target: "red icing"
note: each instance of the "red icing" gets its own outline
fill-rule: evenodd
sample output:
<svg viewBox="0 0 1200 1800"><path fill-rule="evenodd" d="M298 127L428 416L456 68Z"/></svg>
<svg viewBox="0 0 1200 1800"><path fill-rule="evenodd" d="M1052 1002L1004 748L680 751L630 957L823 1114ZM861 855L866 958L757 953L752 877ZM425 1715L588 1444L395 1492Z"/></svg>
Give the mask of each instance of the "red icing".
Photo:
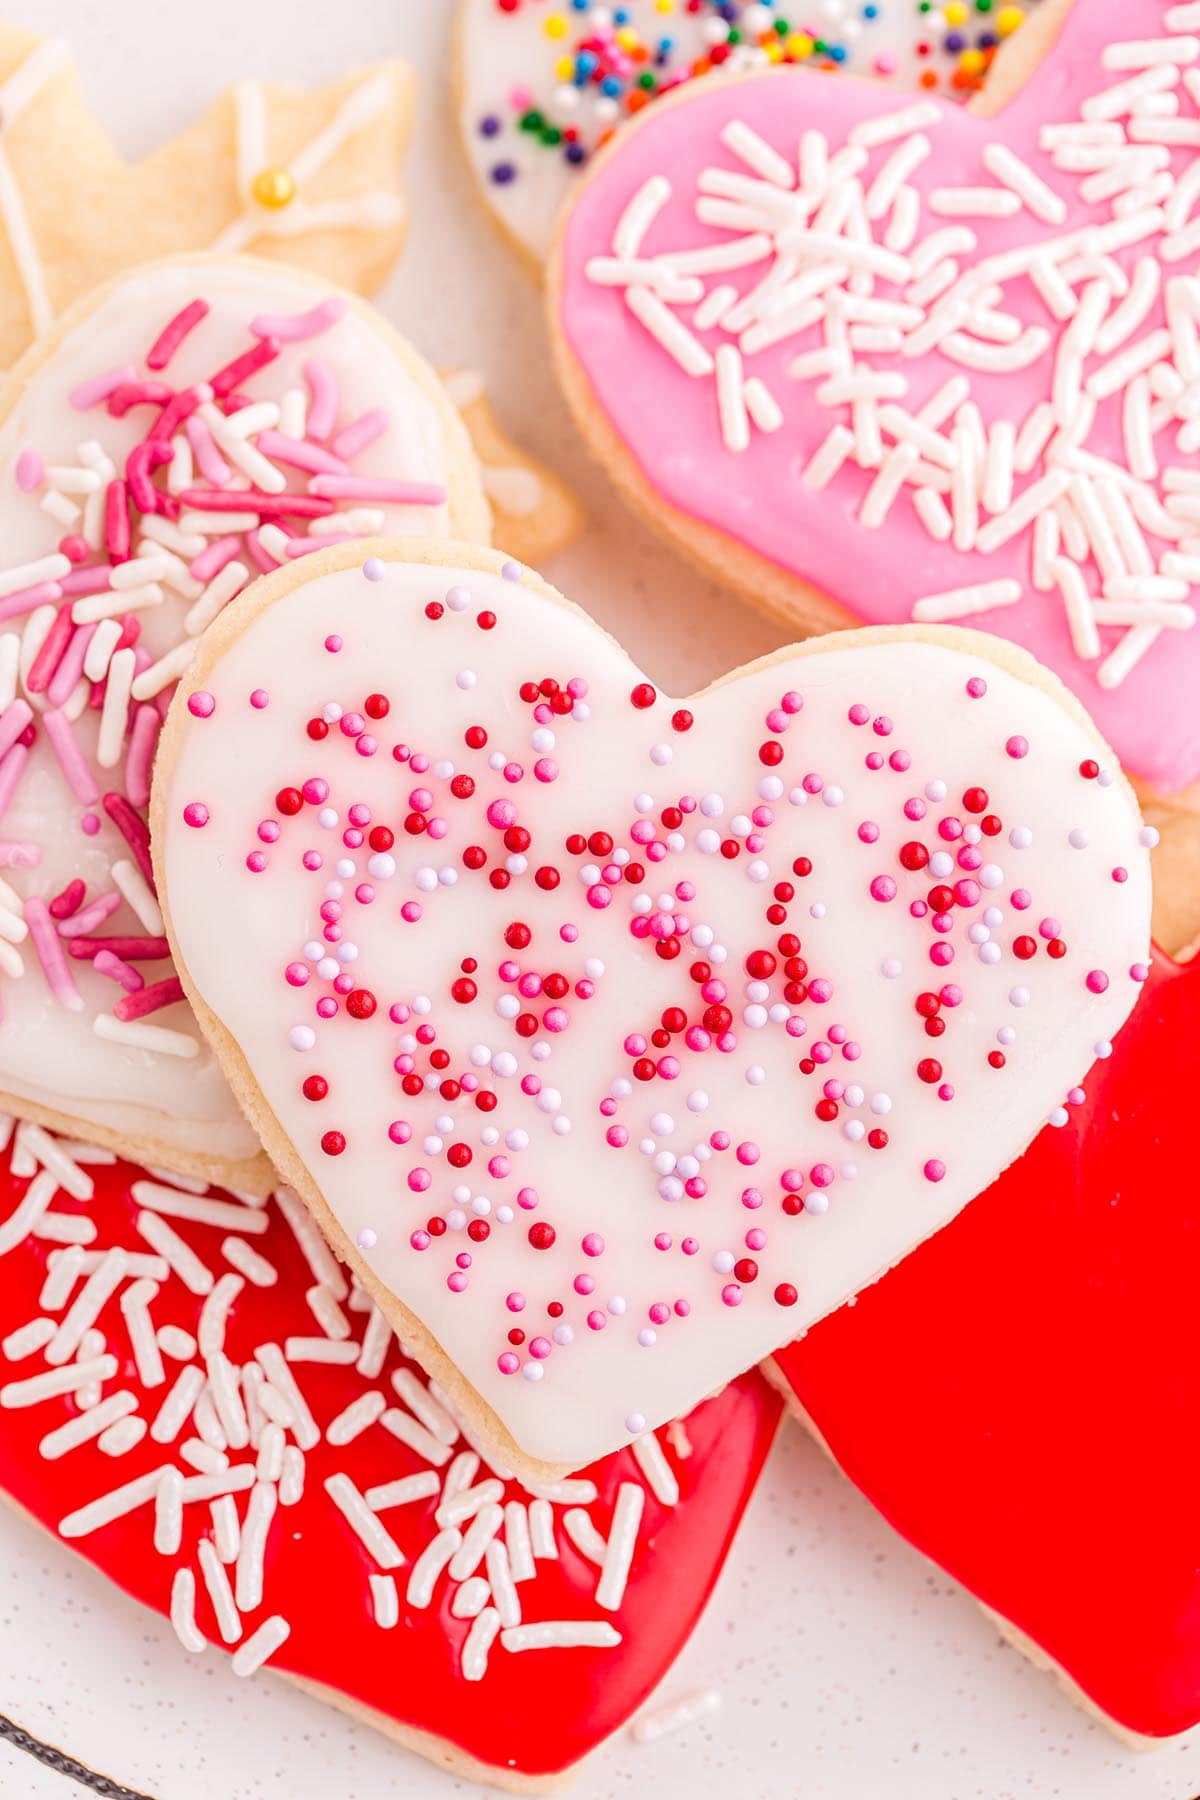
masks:
<svg viewBox="0 0 1200 1800"><path fill-rule="evenodd" d="M1200 964L1181 966L1156 953L1150 981L1110 1060L1097 1064L1067 1127L1045 1129L1022 1159L950 1225L877 1285L779 1356L778 1363L841 1467L904 1536L1051 1656L1098 1707L1125 1728L1154 1737L1178 1733L1200 1722L1200 1355L1197 1350L1196 1298L1200 1288L1200 1207L1196 1179L1194 1074L1200 1074Z"/></svg>
<svg viewBox="0 0 1200 1800"><path fill-rule="evenodd" d="M627 1593L618 1613L604 1613L592 1598L597 1572L557 1529L560 1562L538 1562L536 1578L519 1586L525 1620L606 1619L623 1634L620 1648L508 1653L496 1641L482 1682L464 1683L458 1659L470 1622L450 1614L451 1583L443 1573L428 1611L412 1610L404 1601L408 1569L396 1570L401 1622L388 1632L374 1624L367 1578L376 1566L322 1488L327 1476L345 1470L361 1490L429 1466L377 1425L341 1449L323 1442L308 1453L304 1499L276 1511L267 1546L263 1606L245 1617L246 1636L270 1614L283 1613L292 1633L270 1665L322 1683L394 1720L438 1736L484 1764L537 1776L564 1770L622 1724L644 1701L687 1639L711 1589L775 1432L781 1404L753 1371L695 1410L686 1423L693 1454L681 1461L664 1431L659 1438L680 1483L680 1503L666 1509L649 1492ZM149 1437L124 1457L110 1458L88 1443L52 1463L39 1456L38 1440L78 1411L70 1399L0 1412L0 1488L52 1531L68 1511L173 1458ZM187 1504L180 1555L161 1557L152 1548L153 1506L143 1507L72 1545L121 1587L162 1614L168 1611L174 1567L195 1561L196 1541L212 1531L208 1503ZM275 1289L244 1288L230 1316L225 1347L234 1360L248 1360L257 1344L320 1333L303 1297L313 1278L286 1224L273 1208L268 1232L249 1239L280 1271ZM137 1209L128 1187L142 1172L120 1165L93 1168L97 1193L89 1204L56 1194L54 1212L86 1212L99 1226L95 1247L150 1251L132 1225ZM403 1363L393 1340L382 1377L368 1382L352 1368L302 1363L293 1370L321 1429L366 1388L380 1388L394 1404L388 1375ZM0 1262L0 1337L34 1317L52 1243L29 1238ZM104 1394L128 1387L138 1395L142 1415L152 1421L180 1365L165 1357L167 1383L147 1393L139 1383L119 1305L113 1301L98 1321L121 1365ZM436 1498L386 1510L379 1516L411 1563L433 1534ZM601 1490L590 1515L606 1535L617 1484L642 1478L630 1450L583 1471ZM200 1302L172 1275L152 1305L153 1322L196 1330ZM171 1223L219 1276L221 1230L173 1219ZM0 1383L21 1380L46 1368L41 1351L14 1364L0 1360ZM0 1179L0 1217L8 1216L28 1184L11 1178L6 1154ZM220 1642L205 1589L197 1575L197 1623L210 1642ZM364 1314L351 1313L355 1337L361 1336ZM247 1451L230 1453L234 1464L254 1457ZM246 1494L235 1498L244 1519Z"/></svg>

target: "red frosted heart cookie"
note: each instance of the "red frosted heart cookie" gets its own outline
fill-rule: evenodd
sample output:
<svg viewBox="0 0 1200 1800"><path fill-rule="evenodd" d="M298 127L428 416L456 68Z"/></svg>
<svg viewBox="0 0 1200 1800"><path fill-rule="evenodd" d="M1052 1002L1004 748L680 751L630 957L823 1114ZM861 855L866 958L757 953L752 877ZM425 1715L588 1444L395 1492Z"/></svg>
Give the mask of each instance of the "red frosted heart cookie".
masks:
<svg viewBox="0 0 1200 1800"><path fill-rule="evenodd" d="M1200 1368L1194 1319L1200 1260L1191 1080L1200 1068L1200 964L1181 966L1155 953L1149 984L1112 1054L1089 1077L1087 1100L1060 1129L1047 1128L1022 1158L948 1229L883 1281L774 1359L784 1380L841 1467L901 1533L995 1612L1119 1728L1158 1739L1200 1723L1200 1529L1195 1502Z"/></svg>
<svg viewBox="0 0 1200 1800"><path fill-rule="evenodd" d="M690 1406L887 1269L985 1187L1076 1087L1135 999L1148 943L1148 835L1089 723L1050 676L991 637L935 632L854 634L781 652L680 704L658 693L612 640L540 581L487 551L399 544L335 548L258 584L206 638L167 722L153 805L158 874L179 965L200 1019L264 1143L426 1365L512 1465L537 1479L580 1466Z"/></svg>
<svg viewBox="0 0 1200 1800"><path fill-rule="evenodd" d="M622 1724L647 1697L689 1634L716 1577L773 1435L780 1403L756 1374L745 1375L680 1422L536 1497L478 1454L444 1400L403 1355L386 1321L328 1253L294 1196L249 1204L196 1182L187 1190L98 1152L21 1125L3 1157L0 1193L0 1483L2 1496L63 1537L127 1592L171 1619L189 1651L224 1642L243 1675L264 1662L441 1763L508 1787L562 1772Z"/></svg>
<svg viewBox="0 0 1200 1800"><path fill-rule="evenodd" d="M1193 602L1200 566L1197 383L1200 378L1200 11L1160 0L1055 0L1003 52L981 104L993 117L795 68L692 84L624 130L574 197L550 276L550 322L567 388L589 439L645 514L750 598L811 631L835 623L970 618L1030 649L1084 699L1127 767L1171 792L1200 777L1194 714L1200 657Z"/></svg>

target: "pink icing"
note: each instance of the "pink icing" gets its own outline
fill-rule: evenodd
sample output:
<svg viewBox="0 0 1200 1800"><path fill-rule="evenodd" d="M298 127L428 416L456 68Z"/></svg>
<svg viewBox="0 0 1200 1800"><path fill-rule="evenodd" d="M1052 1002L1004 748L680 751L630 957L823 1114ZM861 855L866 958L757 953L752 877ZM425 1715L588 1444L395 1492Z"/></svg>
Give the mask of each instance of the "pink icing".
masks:
<svg viewBox="0 0 1200 1800"><path fill-rule="evenodd" d="M650 228L640 255L726 242L738 234L697 223L694 212L697 176L714 165L751 173L717 139L727 122L742 118L792 162L803 130L823 130L833 154L856 123L897 110L897 95L849 79L832 84L805 70L786 69L731 83L700 84L684 101L650 113L578 196L564 235L561 328L598 401L657 497L825 591L869 623L907 621L917 596L1012 577L1025 589L1020 603L980 615L979 624L1028 647L1082 698L1128 767L1172 791L1200 776L1195 696L1200 689L1200 634L1195 629L1165 632L1120 687L1106 691L1073 648L1060 595L1031 588L1029 532L984 555L933 541L907 502L893 506L882 529L863 530L857 516L872 473L845 464L825 490L810 492L798 479L814 450L849 409L818 404L815 382L788 378L791 360L823 342L814 329L746 359L746 373L762 377L784 411L784 428L772 436L752 431L749 448L735 456L723 444L712 380L688 378L625 306L621 288L595 285L584 271L592 256L610 256L614 227L632 196L655 174L668 173L673 193ZM1081 100L1133 73L1101 68L1101 52L1112 40L1162 37L1164 12L1156 0L1129 0L1115 21L1109 6L1078 0L1034 78L996 122L941 106L941 122L928 128L935 152L907 178L925 200L936 186L995 186L982 161L984 147L1002 140L1068 203L1063 226L1044 224L1023 210L1012 218L971 218L980 243L971 260L1112 218L1110 201L1087 205L1079 199L1079 177L1057 171L1039 144L1039 126L1078 119ZM953 374L967 374L986 426L999 417L1020 424L1036 400L1049 396L1055 341L1048 352L1020 373L988 374L964 369L937 351L915 358L871 355L872 369L899 368L910 382L905 404L913 412ZM1086 448L1125 465L1119 394L1100 405ZM1026 278L1005 283L1002 308L1027 323L1062 331ZM1156 236L1115 254L1126 270L1163 242ZM709 278L749 290L768 264ZM1165 322L1161 296L1123 348ZM1157 439L1161 463L1193 464L1167 436ZM1195 252L1163 268L1164 276L1195 273ZM960 222L922 211L922 233ZM1196 103L1180 85L1179 118L1195 119ZM712 329L698 334L710 350L729 338ZM1100 632L1106 655L1120 634L1105 626ZM1196 151L1172 150L1176 174ZM875 293L893 299L899 290L880 279ZM675 312L690 324L691 306ZM875 151L867 180L881 164Z"/></svg>

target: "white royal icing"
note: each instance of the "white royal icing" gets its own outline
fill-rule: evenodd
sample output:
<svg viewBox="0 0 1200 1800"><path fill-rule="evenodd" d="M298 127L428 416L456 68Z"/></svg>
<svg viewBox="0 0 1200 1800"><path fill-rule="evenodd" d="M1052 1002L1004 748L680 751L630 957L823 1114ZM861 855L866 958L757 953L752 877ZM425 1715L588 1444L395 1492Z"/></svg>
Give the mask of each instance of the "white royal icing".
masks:
<svg viewBox="0 0 1200 1800"><path fill-rule="evenodd" d="M169 318L200 295L212 310L172 358L164 377L177 388L207 376L253 343L247 327L253 316L301 313L330 294L326 285L276 267L200 256L179 259L124 278L51 352L16 399L0 430L0 515L3 569L48 556L69 527L43 509L41 500L52 478L30 493L20 491L15 471L22 452L34 448L47 467L80 464L79 444L94 439L118 467L155 416L143 406L113 419L102 405L81 412L67 399L73 390L109 370L132 364L142 374L147 349ZM74 1118L187 1151L241 1160L258 1149L206 1045L193 1056L166 1054L98 1037L95 1023L120 998L122 989L81 961L68 965L86 1004L70 1012L52 996L28 937L11 947L25 972L4 980L0 1041L0 1091L55 1108ZM246 382L251 399L278 399L288 390L304 390L303 364L314 355L328 365L340 386L339 424L379 406L390 411L389 428L353 460L354 473L446 485L451 470L436 402L376 331L366 310L352 307L318 338L285 345L277 361ZM38 717L47 704L45 694L32 697L39 734L11 804L0 818L0 841L34 843L42 852L37 868L0 868L19 904L32 895L49 899L75 876L87 881L89 902L112 888L111 865L130 853L99 805L83 806L69 788ZM155 658L187 639L182 623L191 602L170 590L161 604L140 612L143 643ZM376 508L385 529L441 535L450 529L447 505ZM147 1018L146 1025L196 1035L187 1008L177 1004ZM100 712L86 709L73 725L77 741L94 764ZM101 935L139 933L145 929L126 905L96 928ZM0 641L26 629L26 615L0 621ZM124 749L106 784L124 793ZM171 974L169 963L142 964L148 983ZM103 820L98 836L85 836L80 821L89 812Z"/></svg>
<svg viewBox="0 0 1200 1800"><path fill-rule="evenodd" d="M583 614L497 572L376 561L314 576L254 618L202 679L197 718L178 700L160 847L175 933L193 983L242 1051L255 1081L362 1261L423 1323L529 1456L579 1466L674 1415L871 1281L988 1184L1072 1091L1133 1004L1148 942L1148 841L1125 783L1087 760L1105 753L1078 714L976 651L929 640L855 642L767 660L689 702L690 729L633 665ZM637 1078L638 1043L675 1006L696 1029L709 1003L692 970L701 959L727 987L728 1038L691 1050L677 1028L652 1080ZM566 718L519 697L523 682L583 680ZM944 933L909 911L939 884L967 881ZM943 1036L928 1036L915 998L949 983ZM789 1000L780 936L791 931L809 968ZM378 1002L372 1016L332 1006L335 977ZM667 918L676 955L658 956L641 910ZM561 999L514 985L515 974L568 978ZM929 868L910 874L898 855L914 839L934 853ZM745 959L764 948L778 959L759 986ZM533 841L504 844L502 801ZM396 839L385 853L354 837L383 824ZM576 855L566 839L601 832L615 841ZM307 803L275 796L317 778ZM314 1074L330 1085L316 1103L301 1094ZM499 1096L492 1111L477 1106L469 1083ZM513 921L531 928L528 946L504 938ZM528 1233L552 1226L554 1245L537 1250ZM935 967L930 946L952 945L954 961ZM467 1091L446 1098L438 1084L466 1076ZM944 1065L932 1084L916 1071L930 1057ZM561 871L556 889L537 885L542 867ZM797 1215L780 1204L791 1187L804 1199ZM833 1094L835 1118L813 1112Z"/></svg>

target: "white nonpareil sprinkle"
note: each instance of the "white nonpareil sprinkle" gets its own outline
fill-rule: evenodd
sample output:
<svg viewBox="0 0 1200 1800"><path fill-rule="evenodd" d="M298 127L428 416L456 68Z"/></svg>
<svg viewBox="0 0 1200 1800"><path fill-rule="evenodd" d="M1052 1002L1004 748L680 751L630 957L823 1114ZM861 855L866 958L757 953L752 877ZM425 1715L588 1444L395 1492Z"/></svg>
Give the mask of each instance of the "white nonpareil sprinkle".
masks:
<svg viewBox="0 0 1200 1800"><path fill-rule="evenodd" d="M621 1634L606 1621L568 1620L518 1626L501 1632L502 1647L512 1653L543 1649L584 1648L614 1648L622 1642Z"/></svg>
<svg viewBox="0 0 1200 1800"><path fill-rule="evenodd" d="M364 1500L376 1512L430 1498L438 1492L439 1484L437 1475L430 1470L373 1487L365 1491Z"/></svg>
<svg viewBox="0 0 1200 1800"><path fill-rule="evenodd" d="M221 1242L221 1253L243 1277L257 1287L264 1288L274 1286L279 1278L275 1266L238 1236L228 1236Z"/></svg>
<svg viewBox="0 0 1200 1800"><path fill-rule="evenodd" d="M57 1460L71 1450L88 1441L101 1435L106 1429L134 1412L137 1407L137 1399L130 1391L123 1390L100 1401L92 1408L46 1434L39 1443L39 1452L46 1460Z"/></svg>
<svg viewBox="0 0 1200 1800"><path fill-rule="evenodd" d="M667 1459L657 1435L653 1432L648 1432L633 1441L632 1448L637 1463L651 1491L661 1504L673 1508L680 1498L678 1481Z"/></svg>
<svg viewBox="0 0 1200 1800"><path fill-rule="evenodd" d="M337 1446L348 1444L358 1437L380 1418L387 1404L383 1395L374 1390L369 1390L356 1398L326 1426L325 1436L328 1443ZM434 1492L437 1484L434 1476Z"/></svg>
<svg viewBox="0 0 1200 1800"><path fill-rule="evenodd" d="M60 1536L68 1539L88 1535L121 1517L153 1501L156 1497L161 1469L155 1469L101 1496L71 1513L61 1520L58 1527Z"/></svg>
<svg viewBox="0 0 1200 1800"><path fill-rule="evenodd" d="M252 1489L243 1525L236 1567L235 1584L236 1603L240 1612L254 1611L263 1601L264 1560L267 1537L277 1504L277 1491L273 1483L256 1482Z"/></svg>
<svg viewBox="0 0 1200 1800"><path fill-rule="evenodd" d="M331 1252L308 1210L291 1188L283 1187L275 1191L274 1199L289 1226L317 1284L327 1289L336 1301L343 1302L348 1296L349 1286L345 1272Z"/></svg>
<svg viewBox="0 0 1200 1800"><path fill-rule="evenodd" d="M623 1598L632 1561L645 1500L645 1490L640 1484L624 1482L619 1487L604 1563L596 1590L596 1602L606 1610L614 1611L618 1609Z"/></svg>
<svg viewBox="0 0 1200 1800"><path fill-rule="evenodd" d="M384 1571L402 1567L406 1559L363 1496L348 1475L339 1472L324 1481L324 1488L365 1547Z"/></svg>
<svg viewBox="0 0 1200 1800"><path fill-rule="evenodd" d="M461 1670L464 1681L475 1682L482 1680L486 1672L490 1651L501 1628L500 1616L494 1607L485 1607L475 1618L464 1642L461 1660Z"/></svg>
<svg viewBox="0 0 1200 1800"><path fill-rule="evenodd" d="M148 1181L135 1181L131 1188L132 1197L136 1202L158 1214L221 1228L225 1230L257 1235L267 1231L269 1221L266 1213L226 1200L220 1200L192 1194L179 1189Z"/></svg>
<svg viewBox="0 0 1200 1800"><path fill-rule="evenodd" d="M197 1552L201 1571L223 1641L227 1644L235 1644L242 1635L241 1620L226 1571L212 1542L207 1539L200 1539Z"/></svg>
<svg viewBox="0 0 1200 1800"><path fill-rule="evenodd" d="M203 1652L206 1647L206 1641L196 1625L195 1614L196 1585L194 1572L190 1567L182 1566L176 1569L172 1582L170 1608L170 1618L177 1637L185 1649L194 1655Z"/></svg>
<svg viewBox="0 0 1200 1800"><path fill-rule="evenodd" d="M372 1607L375 1624L381 1629L388 1630L393 1629L399 1621L399 1598L395 1580L391 1575L373 1574L368 1577L372 1601Z"/></svg>
<svg viewBox="0 0 1200 1800"><path fill-rule="evenodd" d="M245 1677L253 1674L269 1660L287 1639L290 1634L290 1624L280 1615L273 1615L258 1627L254 1633L242 1643L232 1658L232 1668L235 1675Z"/></svg>
<svg viewBox="0 0 1200 1800"><path fill-rule="evenodd" d="M380 1424L401 1442L405 1444L424 1460L438 1467L443 1466L451 1458L451 1451L448 1446L436 1438L422 1425L407 1413L395 1407L390 1407L381 1415Z"/></svg>
<svg viewBox="0 0 1200 1800"><path fill-rule="evenodd" d="M412 1370L402 1367L394 1371L391 1378L394 1391L425 1428L442 1444L453 1447L460 1435L457 1423Z"/></svg>
<svg viewBox="0 0 1200 1800"><path fill-rule="evenodd" d="M422 1609L429 1606L438 1578L461 1547L462 1537L456 1528L447 1528L439 1531L412 1564L406 1591L407 1604Z"/></svg>

